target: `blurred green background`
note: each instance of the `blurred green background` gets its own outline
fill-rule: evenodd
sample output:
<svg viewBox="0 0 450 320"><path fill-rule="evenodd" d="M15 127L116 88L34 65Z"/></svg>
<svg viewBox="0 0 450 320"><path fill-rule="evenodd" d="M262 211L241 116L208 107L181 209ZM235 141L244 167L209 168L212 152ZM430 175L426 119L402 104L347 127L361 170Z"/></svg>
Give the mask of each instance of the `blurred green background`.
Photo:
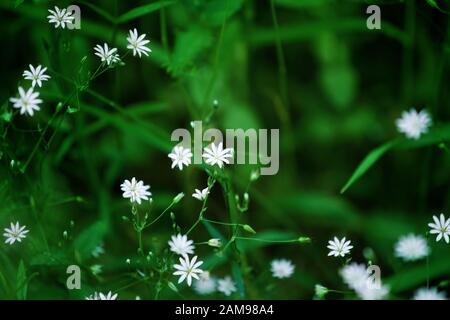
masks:
<svg viewBox="0 0 450 320"><path fill-rule="evenodd" d="M283 0L67 1L0 0L0 38L3 45L0 54L0 229L16 220L30 228L29 237L19 245L0 244L0 299L79 299L96 291L118 291L120 299L151 298L157 279L147 288L126 259L136 260L136 234L120 217L131 214L129 202L121 197L120 183L134 176L152 186L154 216L167 206L178 192L188 195L173 209L177 222L184 231L196 220L200 204L190 196L195 188L206 187L207 175L201 167L191 166L181 172L170 169L170 133L177 128L189 128L190 121L205 119L212 111L214 99L220 103L209 124L217 128L280 128L280 170L276 176L263 176L250 186L250 209L239 218L253 227L261 239L292 239L301 235L311 237L311 244L278 245L242 241L237 244L248 263L245 287L237 298L312 299L316 282L335 290L346 290L337 272L344 261L327 257L326 241L335 235L348 237L353 241L352 259L361 262L369 260L381 266L383 281L391 286L391 298L409 298L417 287L450 280L450 247L431 241L432 253L428 261L405 264L393 256L393 246L398 237L409 232L424 234L433 214L449 213L449 156L438 144L450 139L448 132L442 137L392 149L344 193L339 193L360 162L372 149L401 136L395 130L395 120L404 110L412 107L429 110L435 124L445 127L449 117L449 66L450 48L448 15L429 4L433 1ZM148 58L125 57L125 64L101 75L54 115L57 105L74 91L73 81L83 82L100 64L92 48L106 41L124 54L128 30L135 27L149 37L152 52ZM17 86L26 83L20 76L29 64L48 66L51 78L39 91L44 102L35 117L17 116L10 120L12 107L8 100L17 93ZM81 7L81 30L56 29L46 21L47 9L75 4ZM145 247L159 255L173 232L169 217L165 217L144 234ZM297 267L292 282L270 279L269 264L273 258L290 258ZM218 263L212 273L218 276L240 273L233 268L232 258L217 257L211 248L199 246L196 253L203 259ZM217 184L208 203L208 219L229 221L223 193ZM228 166L234 191L242 197L252 166ZM73 263L82 266L82 290L66 290L66 267ZM382 30L366 29L367 5L378 4L381 8ZM200 298L193 290L182 288L176 293L163 282L160 298ZM211 229L201 226L192 235L196 242L209 240ZM106 252L98 258L92 257L91 251L102 242ZM98 263L104 267L99 275L92 274L90 267ZM442 10L450 10L448 1L436 1ZM226 226L217 230L229 237ZM330 294L331 298L346 298L341 294Z"/></svg>

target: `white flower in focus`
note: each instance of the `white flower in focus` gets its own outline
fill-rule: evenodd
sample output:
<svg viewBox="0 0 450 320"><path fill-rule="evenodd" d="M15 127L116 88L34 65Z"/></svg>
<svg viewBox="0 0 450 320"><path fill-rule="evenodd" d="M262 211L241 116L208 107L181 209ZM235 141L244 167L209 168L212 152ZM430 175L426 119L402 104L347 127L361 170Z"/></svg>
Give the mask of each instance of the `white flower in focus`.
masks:
<svg viewBox="0 0 450 320"><path fill-rule="evenodd" d="M204 271L198 268L203 264L203 261L197 261L197 256L194 256L191 261L188 256L178 258L181 264L175 264L173 267L177 270L172 274L180 276L178 283L182 283L186 279L188 286L191 286L192 282L192 278L199 280L199 276L196 274L200 274Z"/></svg>
<svg viewBox="0 0 450 320"><path fill-rule="evenodd" d="M19 98L10 98L10 102L12 102L14 108L20 108L20 114L27 114L33 117L35 111L39 111L40 109L39 105L43 101L40 99L38 99L39 93L33 91L33 88L29 88L26 93L23 88L19 87L18 89L19 93Z"/></svg>
<svg viewBox="0 0 450 320"><path fill-rule="evenodd" d="M106 294L94 292L94 294L89 296L84 299L88 300L117 300L117 294L114 294L110 291Z"/></svg>
<svg viewBox="0 0 450 320"><path fill-rule="evenodd" d="M233 292L237 291L236 285L230 276L226 276L225 278L221 279L218 280L218 285L217 289L220 293L221 292L227 296L231 295Z"/></svg>
<svg viewBox="0 0 450 320"><path fill-rule="evenodd" d="M55 5L54 10L47 10L52 14L46 17L49 21L49 23L53 23L55 24L55 28L58 28L60 25L63 29L65 28L65 24L71 23L75 18L66 10L68 9L60 9L56 6Z"/></svg>
<svg viewBox="0 0 450 320"><path fill-rule="evenodd" d="M354 262L350 264L345 266L340 270L340 274L343 279L344 283L346 283L350 288L354 289L366 284L367 277L367 273L366 266L363 264L359 264Z"/></svg>
<svg viewBox="0 0 450 320"><path fill-rule="evenodd" d="M229 148L227 148L223 149L223 144L221 141L217 147L213 142L210 146L211 147L206 147L205 146L203 155L202 155L205 159L206 163L212 165L212 166L217 164L221 169L225 164L229 164L230 163L228 158L232 158L233 156L233 149Z"/></svg>
<svg viewBox="0 0 450 320"><path fill-rule="evenodd" d="M183 169L183 165L188 166L191 164L191 159L193 155L190 149L189 148L185 148L182 146L175 146L172 151L173 152L169 153L168 157L172 159L172 164L171 168L178 166L179 171Z"/></svg>
<svg viewBox="0 0 450 320"><path fill-rule="evenodd" d="M271 270L273 277L282 279L283 278L288 278L293 274L295 267L291 262L290 260L284 259L280 259L278 260L273 260L271 263Z"/></svg>
<svg viewBox="0 0 450 320"><path fill-rule="evenodd" d="M382 285L378 288L369 286L366 282L365 284L361 284L360 286L355 289L356 294L358 295L360 299L365 300L382 300L386 298L389 293L389 289L386 285Z"/></svg>
<svg viewBox="0 0 450 320"><path fill-rule="evenodd" d="M198 293L202 295L210 294L216 291L216 279L210 275L209 271L205 271L199 275L199 279L195 281L194 282L194 290Z"/></svg>
<svg viewBox="0 0 450 320"><path fill-rule="evenodd" d="M179 234L175 236L172 236L170 241L168 242L171 251L179 255L184 256L195 253L194 252L195 247L192 240L188 240L187 236Z"/></svg>
<svg viewBox="0 0 450 320"><path fill-rule="evenodd" d="M6 228L4 229L5 233L3 234L6 238L5 243L8 244L12 245L12 244L17 241L21 243L22 239L26 238L26 234L30 231L28 229L27 231L25 226L20 226L18 222L16 222L15 226L12 222L10 225L10 228Z"/></svg>
<svg viewBox="0 0 450 320"><path fill-rule="evenodd" d="M85 296L85 300L99 300L99 296L97 292L93 292L95 293L86 297Z"/></svg>
<svg viewBox="0 0 450 320"><path fill-rule="evenodd" d="M448 243L450 242L450 218L446 219L444 215L441 212L439 220L437 216L433 216L434 223L430 223L427 225L431 228L430 233L433 234L437 234L436 240L437 242L444 238L445 242Z"/></svg>
<svg viewBox="0 0 450 320"><path fill-rule="evenodd" d="M45 72L47 69L45 66L43 69L41 65L39 65L35 68L30 64L29 66L30 70L24 70L23 75L24 79L33 81L32 82L32 87L35 87L36 83L40 88L42 85L42 81L46 81L51 78L50 76L45 74Z"/></svg>
<svg viewBox="0 0 450 320"><path fill-rule="evenodd" d="M113 48L109 49L108 44L106 43L105 42L103 48L101 45L97 45L94 47L95 53L98 57L100 57L102 62L106 62L107 65L120 61L120 57L117 53L117 48Z"/></svg>
<svg viewBox="0 0 450 320"><path fill-rule="evenodd" d="M401 237L395 245L395 256L399 257L406 261L413 261L421 259L425 257L429 254L429 248L425 238L421 236L417 236L413 234L409 234Z"/></svg>
<svg viewBox="0 0 450 320"><path fill-rule="evenodd" d="M403 111L401 118L396 120L396 124L398 131L405 134L407 138L414 139L418 139L423 134L427 132L432 123L431 117L429 115L425 110L418 112L414 109L410 109L409 111Z"/></svg>
<svg viewBox="0 0 450 320"><path fill-rule="evenodd" d="M146 40L145 38L146 34L143 34L139 36L137 31L136 28L133 30L129 30L129 37L127 37L128 44L127 48L133 50L133 56L135 56L137 52L140 58L142 53L147 56L149 51L150 53L152 50L144 45L150 42L150 40Z"/></svg>
<svg viewBox="0 0 450 320"><path fill-rule="evenodd" d="M332 256L336 257L340 256L343 257L350 252L350 250L354 247L350 245L351 241L349 239L347 242L345 237L340 240L336 237L334 237L334 239L329 241L328 244L327 248L330 249L328 256Z"/></svg>
<svg viewBox="0 0 450 320"><path fill-rule="evenodd" d="M123 192L123 197L126 198L130 198L131 203L132 202L136 202L141 205L141 200L149 200L148 196L151 196L151 192L147 190L151 187L147 185L146 184L145 186L143 181L137 181L134 176L131 181L127 180L124 181L121 185L121 189Z"/></svg>
<svg viewBox="0 0 450 320"><path fill-rule="evenodd" d="M192 194L192 198L193 197L201 201L205 200L207 196L209 193L208 187L201 190L197 189L195 189L195 193Z"/></svg>
<svg viewBox="0 0 450 320"><path fill-rule="evenodd" d="M446 296L444 292L440 292L435 288L419 288L415 293L413 300L447 300Z"/></svg>

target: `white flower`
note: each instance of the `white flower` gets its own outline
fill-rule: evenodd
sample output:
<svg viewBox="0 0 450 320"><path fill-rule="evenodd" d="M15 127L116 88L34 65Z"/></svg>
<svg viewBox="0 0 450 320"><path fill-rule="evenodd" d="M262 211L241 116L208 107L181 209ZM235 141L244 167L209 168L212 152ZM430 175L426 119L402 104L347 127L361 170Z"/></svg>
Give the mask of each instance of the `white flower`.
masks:
<svg viewBox="0 0 450 320"><path fill-rule="evenodd" d="M32 80L32 87L35 87L36 83L40 88L42 85L42 81L46 81L51 78L50 76L45 74L45 72L47 69L45 66L43 69L41 65L39 65L35 68L30 64L29 66L30 70L24 70L23 75L24 79L28 80Z"/></svg>
<svg viewBox="0 0 450 320"><path fill-rule="evenodd" d="M381 300L386 298L386 297L389 293L389 289L386 285L382 285L378 288L369 286L370 285L365 284L356 288L355 291L359 298L363 300Z"/></svg>
<svg viewBox="0 0 450 320"><path fill-rule="evenodd" d="M450 218L446 219L444 215L441 212L439 220L437 216L433 216L433 219L435 223L430 223L427 225L431 228L430 233L433 234L438 234L436 240L436 241L440 241L442 237L446 241L444 242L449 243L450 241Z"/></svg>
<svg viewBox="0 0 450 320"><path fill-rule="evenodd" d="M33 91L33 88L29 88L26 93L23 88L19 87L18 89L19 93L19 98L10 98L10 102L12 102L14 108L20 108L20 114L27 114L33 117L35 109L36 111L40 110L39 104L42 103L42 99L38 99L39 93Z"/></svg>
<svg viewBox="0 0 450 320"><path fill-rule="evenodd" d="M363 264L359 264L354 262L350 264L345 266L340 270L340 274L343 279L344 283L346 283L349 287L353 289L358 288L362 284L366 284L367 275L366 266Z"/></svg>
<svg viewBox="0 0 450 320"><path fill-rule="evenodd" d="M202 295L210 294L214 292L216 288L217 283L216 278L212 277L208 271L203 271L205 272L201 273L198 280L194 281L194 288L196 292Z"/></svg>
<svg viewBox="0 0 450 320"><path fill-rule="evenodd" d="M175 166L178 166L178 169L181 170L183 169L183 165L188 166L191 164L191 159L193 155L190 149L189 148L185 148L182 146L175 146L172 151L173 152L169 153L168 157L172 159L172 167L171 165L172 170Z"/></svg>
<svg viewBox="0 0 450 320"><path fill-rule="evenodd" d="M415 293L413 300L447 300L446 296L444 292L440 292L435 288L419 288Z"/></svg>
<svg viewBox="0 0 450 320"><path fill-rule="evenodd" d="M395 256L399 257L406 261L413 261L421 259L425 257L429 254L429 248L425 238L421 236L417 236L413 234L408 234L410 235L403 236L399 239L395 246Z"/></svg>
<svg viewBox="0 0 450 320"><path fill-rule="evenodd" d="M106 294L94 292L94 294L89 296L84 299L88 300L117 300L117 294L114 294L110 291Z"/></svg>
<svg viewBox="0 0 450 320"><path fill-rule="evenodd" d="M425 110L418 112L414 109L410 109L409 111L403 111L401 118L396 120L396 124L398 131L405 134L407 138L413 139L417 139L423 134L427 132L432 123L431 117L429 115Z"/></svg>
<svg viewBox="0 0 450 320"><path fill-rule="evenodd" d="M145 186L143 181L137 181L134 176L131 181L131 183L129 180L125 180L121 185L121 189L123 192L123 197L126 198L130 198L131 203L132 202L136 202L141 205L141 200L146 200L150 199L147 197L151 196L151 192L147 191L150 187L151 186L146 185Z"/></svg>
<svg viewBox="0 0 450 320"><path fill-rule="evenodd" d="M61 10L56 6L55 6L54 10L47 10L52 14L48 16L47 16L49 23L53 23L55 24L55 28L58 28L60 25L63 29L65 28L65 24L67 24L71 23L74 18L71 14L71 13L66 10L68 9L61 9Z"/></svg>
<svg viewBox="0 0 450 320"><path fill-rule="evenodd" d="M30 231L28 229L27 231L25 226L20 226L18 222L16 222L15 226L12 222L10 225L10 228L6 228L4 229L5 233L3 234L6 238L5 243L12 245L12 244L17 241L21 243L22 239L26 238L26 234Z"/></svg>
<svg viewBox="0 0 450 320"><path fill-rule="evenodd" d="M292 261L284 259L280 259L278 260L273 260L271 263L271 270L273 277L282 279L283 278L288 278L293 274L295 267L291 262Z"/></svg>
<svg viewBox="0 0 450 320"><path fill-rule="evenodd" d="M224 165L224 163L229 165L229 159L226 158L232 158L233 156L233 149L229 148L227 148L223 149L223 145L221 141L217 147L213 142L209 147L205 147L204 150L203 157L207 160L205 160L207 164L213 165L217 164L221 169Z"/></svg>
<svg viewBox="0 0 450 320"><path fill-rule="evenodd" d="M332 256L336 257L340 256L343 257L350 252L350 250L354 247L350 245L351 241L349 239L347 242L345 237L340 240L336 237L334 237L334 239L329 241L328 244L327 248L330 249L328 256Z"/></svg>
<svg viewBox="0 0 450 320"><path fill-rule="evenodd" d="M179 255L185 256L189 254L193 254L195 246L193 245L193 241L188 239L186 235L177 234L179 235L173 236L172 236L170 241L168 242L171 251Z"/></svg>
<svg viewBox="0 0 450 320"><path fill-rule="evenodd" d="M204 271L198 268L203 264L203 261L197 261L197 256L194 256L191 261L188 256L179 258L180 264L175 264L173 267L177 270L172 274L180 276L178 283L182 283L186 279L188 286L191 286L192 278L199 280L198 274L200 274Z"/></svg>
<svg viewBox="0 0 450 320"><path fill-rule="evenodd" d="M106 43L105 42L103 48L101 45L97 45L94 47L95 53L98 57L100 57L102 62L106 62L108 66L112 63L115 63L121 60L117 52L117 48L113 48L109 49L108 44Z"/></svg>
<svg viewBox="0 0 450 320"><path fill-rule="evenodd" d="M142 53L147 56L149 51L150 53L152 50L144 45L150 42L150 40L145 40L145 34L143 34L139 36L137 31L136 28L133 30L129 30L129 37L127 37L128 44L127 48L133 50L133 56L135 56L137 52L140 58Z"/></svg>
<svg viewBox="0 0 450 320"><path fill-rule="evenodd" d="M208 187L201 190L197 189L195 189L195 193L192 194L192 198L193 197L201 201L205 200L207 196L209 193Z"/></svg>
<svg viewBox="0 0 450 320"><path fill-rule="evenodd" d="M218 285L217 289L218 291L223 293L227 296L231 295L231 294L237 290L236 286L234 282L229 275L224 278L218 280Z"/></svg>
<svg viewBox="0 0 450 320"><path fill-rule="evenodd" d="M93 257L97 258L101 255L105 253L104 246L104 245L102 242L101 244L97 245L92 251L91 253Z"/></svg>

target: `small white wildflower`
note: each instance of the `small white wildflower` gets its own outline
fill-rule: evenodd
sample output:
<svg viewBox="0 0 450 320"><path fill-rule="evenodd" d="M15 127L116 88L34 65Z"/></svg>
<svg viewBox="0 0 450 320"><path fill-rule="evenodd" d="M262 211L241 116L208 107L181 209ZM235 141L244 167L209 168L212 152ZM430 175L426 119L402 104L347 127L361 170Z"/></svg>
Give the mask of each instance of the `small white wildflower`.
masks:
<svg viewBox="0 0 450 320"><path fill-rule="evenodd" d="M344 283L346 283L349 287L353 289L357 288L363 284L365 285L366 283L367 277L367 273L366 266L363 264L359 264L355 262L345 266L340 270L340 274L343 279Z"/></svg>
<svg viewBox="0 0 450 320"><path fill-rule="evenodd" d="M440 213L440 218L439 220L437 216L433 216L434 223L430 223L427 225L431 228L430 233L433 234L437 234L436 240L437 242L444 238L445 242L448 243L450 242L450 218L448 219L445 218L444 214Z"/></svg>
<svg viewBox="0 0 450 320"><path fill-rule="evenodd" d="M403 236L399 239L395 246L395 256L399 257L406 261L413 261L421 259L425 257L429 254L429 248L425 238L421 236L417 236L413 234L408 234L410 235Z"/></svg>
<svg viewBox="0 0 450 320"><path fill-rule="evenodd" d="M278 260L273 260L271 263L271 270L273 277L282 279L283 278L288 278L293 274L295 267L291 262L290 260L284 259L280 259Z"/></svg>
<svg viewBox="0 0 450 320"><path fill-rule="evenodd" d="M177 166L179 170L183 170L183 165L188 166L191 164L191 159L193 155L190 149L189 148L185 148L182 146L175 146L172 151L173 152L169 153L168 157L172 159L172 165L171 167L172 169Z"/></svg>
<svg viewBox="0 0 450 320"><path fill-rule="evenodd" d="M328 244L327 248L330 249L328 256L332 256L336 257L340 256L343 257L350 252L350 250L354 247L350 245L351 241L349 240L347 240L347 242L345 237L340 240L336 237L334 237L334 239L329 241Z"/></svg>
<svg viewBox="0 0 450 320"><path fill-rule="evenodd" d="M11 245L15 243L17 241L21 243L22 239L26 238L26 234L30 231L26 229L26 226L20 226L18 221L16 224L10 223L10 228L6 228L4 229L5 233L3 234L6 238L5 243Z"/></svg>
<svg viewBox="0 0 450 320"><path fill-rule="evenodd" d="M193 245L193 241L188 239L186 235L177 234L172 236L168 243L170 247L170 250L175 253L182 256L185 256L189 254L193 254L195 246Z"/></svg>
<svg viewBox="0 0 450 320"><path fill-rule="evenodd" d="M208 240L208 245L212 247L215 247L220 248L222 245L222 241L220 239L216 238L213 238Z"/></svg>
<svg viewBox="0 0 450 320"><path fill-rule="evenodd" d="M419 288L415 293L413 300L446 300L447 298L444 292L440 292L435 288Z"/></svg>
<svg viewBox="0 0 450 320"><path fill-rule="evenodd" d="M117 300L117 294L114 294L110 291L106 294L95 292L91 295L87 297L84 298L87 300Z"/></svg>
<svg viewBox="0 0 450 320"><path fill-rule="evenodd" d="M200 274L204 271L198 268L203 264L203 261L197 261L197 256L193 256L192 260L187 256L179 258L180 264L175 264L173 267L177 270L172 274L175 275L180 276L178 283L182 283L186 279L188 286L191 286L192 282L192 278L199 280L199 276L196 274Z"/></svg>
<svg viewBox="0 0 450 320"><path fill-rule="evenodd" d="M236 285L230 276L226 276L225 278L221 279L219 279L217 283L218 285L217 290L227 296L231 295L233 292L237 291Z"/></svg>
<svg viewBox="0 0 450 320"><path fill-rule="evenodd" d="M407 138L414 139L418 139L423 134L427 132L432 123L430 115L424 110L418 112L414 109L410 109L409 111L403 111L401 118L396 120L396 124L398 131L405 134Z"/></svg>
<svg viewBox="0 0 450 320"><path fill-rule="evenodd" d="M389 293L389 287L382 285L379 288L368 286L366 282L365 284L361 284L359 287L355 288L355 291L359 298L363 300L382 300L386 298Z"/></svg>
<svg viewBox="0 0 450 320"><path fill-rule="evenodd" d="M151 187L147 185L146 184L145 186L143 181L137 181L134 176L131 180L132 181L126 180L121 184L121 189L123 192L123 197L126 198L130 198L131 203L132 202L136 202L141 205L141 200L148 200L149 198L147 197L151 196L151 192L147 190Z"/></svg>
<svg viewBox="0 0 450 320"><path fill-rule="evenodd" d="M99 297L98 293L96 292L92 293L94 294L85 297L85 300L100 300Z"/></svg>
<svg viewBox="0 0 450 320"><path fill-rule="evenodd" d="M217 282L216 278L212 277L208 271L205 271L199 275L199 279L195 281L194 282L194 290L199 294L203 295L210 294L216 291Z"/></svg>
<svg viewBox="0 0 450 320"><path fill-rule="evenodd" d="M202 156L205 158L205 162L208 164L213 165L211 166L218 164L219 168L223 168L224 164L229 164L230 162L228 158L232 158L233 156L233 149L229 148L227 148L223 149L223 144L224 143L220 142L217 147L213 142L209 147L204 147L204 152Z"/></svg>
<svg viewBox="0 0 450 320"><path fill-rule="evenodd" d="M33 81L32 82L32 87L35 87L36 83L40 88L42 85L42 81L46 81L51 78L50 76L45 74L45 72L47 69L45 66L43 69L41 65L39 65L35 68L30 64L29 66L30 70L24 70L23 75L24 79Z"/></svg>
<svg viewBox="0 0 450 320"><path fill-rule="evenodd" d="M104 42L103 48L101 45L97 45L94 47L95 53L98 57L100 57L102 62L106 62L107 65L120 61L120 57L117 53L117 48L113 48L109 49L108 44Z"/></svg>
<svg viewBox="0 0 450 320"><path fill-rule="evenodd" d="M201 201L205 200L208 194L209 194L209 190L207 186L206 188L202 189L203 190L195 189L195 192L191 196Z"/></svg>
<svg viewBox="0 0 450 320"><path fill-rule="evenodd" d="M49 21L49 23L54 23L56 28L60 27L64 29L66 24L68 24L72 22L75 18L75 17L71 15L72 14L66 10L68 9L62 8L64 9L60 9L56 6L55 5L54 10L47 10L52 14L46 17Z"/></svg>
<svg viewBox="0 0 450 320"><path fill-rule="evenodd" d="M137 52L140 58L142 53L147 56L149 51L150 53L152 50L144 45L150 42L150 40L146 40L145 38L146 34L143 34L139 36L137 31L136 28L133 30L129 30L129 37L127 37L128 44L127 48L133 50L133 56L135 56Z"/></svg>
<svg viewBox="0 0 450 320"><path fill-rule="evenodd" d="M33 117L35 111L39 111L40 109L39 105L43 101L40 99L38 99L39 93L33 91L33 88L29 88L26 93L23 88L19 87L18 89L19 93L19 98L10 98L10 102L12 102L14 108L20 108L20 114L27 114Z"/></svg>

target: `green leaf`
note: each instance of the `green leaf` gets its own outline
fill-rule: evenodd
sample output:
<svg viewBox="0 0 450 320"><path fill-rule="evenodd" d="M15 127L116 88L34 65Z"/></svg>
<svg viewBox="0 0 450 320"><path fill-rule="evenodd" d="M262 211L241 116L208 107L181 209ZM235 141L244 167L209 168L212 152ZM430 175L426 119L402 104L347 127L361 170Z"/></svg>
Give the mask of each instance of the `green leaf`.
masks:
<svg viewBox="0 0 450 320"><path fill-rule="evenodd" d="M363 160L356 169L350 178L340 192L343 193L360 178L388 151L392 148L399 142L395 140L386 143L378 147L370 152Z"/></svg>
<svg viewBox="0 0 450 320"><path fill-rule="evenodd" d="M76 1L88 7L101 16L110 22L114 22L115 20L115 18L110 14L106 11L99 7L93 4L83 0Z"/></svg>
<svg viewBox="0 0 450 320"><path fill-rule="evenodd" d="M25 266L23 260L21 260L19 264L18 270L17 272L16 291L17 299L20 300L26 300L28 285Z"/></svg>
<svg viewBox="0 0 450 320"><path fill-rule="evenodd" d="M444 13L449 14L450 12L448 11L443 10L437 3L435 0L426 0L430 6L434 7L435 8Z"/></svg>
<svg viewBox="0 0 450 320"><path fill-rule="evenodd" d="M118 23L120 24L128 21L156 11L164 7L174 4L177 1L160 1L158 2L150 3L133 9L120 16L118 19Z"/></svg>

